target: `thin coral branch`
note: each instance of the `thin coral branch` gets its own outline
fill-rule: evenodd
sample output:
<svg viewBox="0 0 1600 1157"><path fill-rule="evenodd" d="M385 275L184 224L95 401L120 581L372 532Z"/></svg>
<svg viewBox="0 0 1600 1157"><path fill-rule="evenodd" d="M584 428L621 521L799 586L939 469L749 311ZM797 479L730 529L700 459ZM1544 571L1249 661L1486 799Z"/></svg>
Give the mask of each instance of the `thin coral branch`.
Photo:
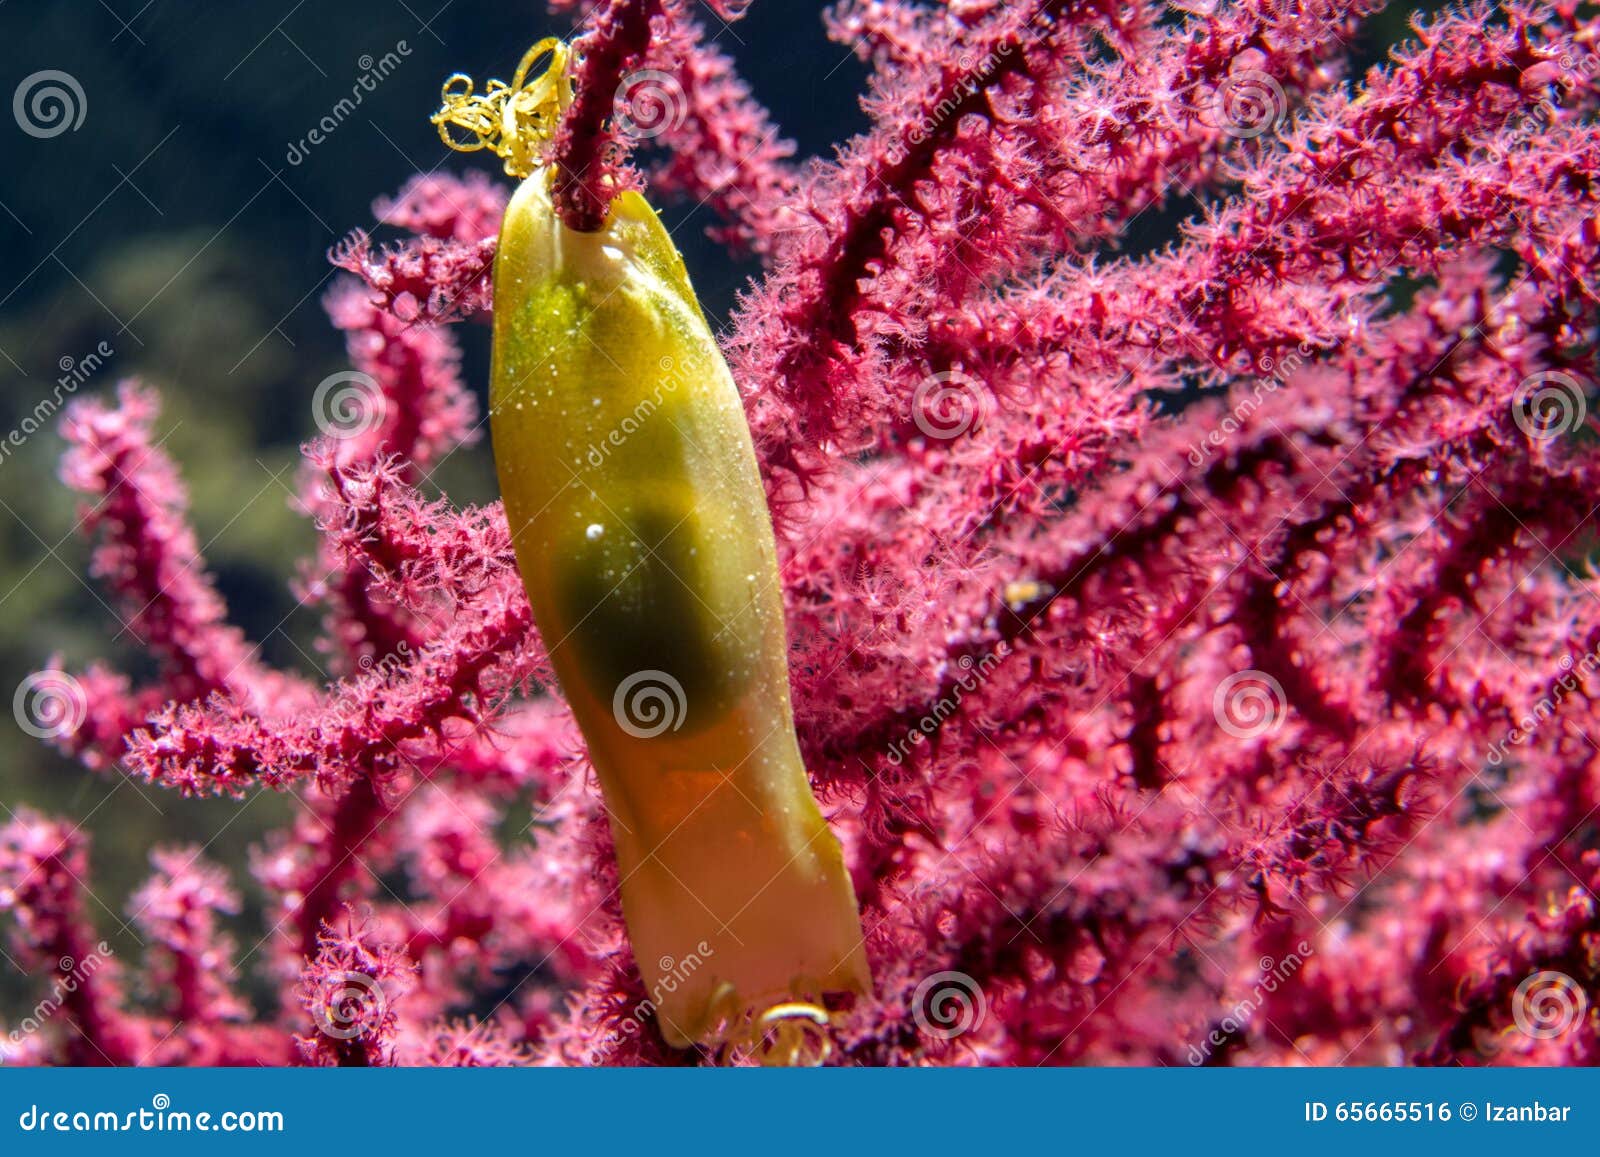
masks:
<svg viewBox="0 0 1600 1157"><path fill-rule="evenodd" d="M642 62L650 46L652 20L663 17L660 0L607 0L588 21L588 30L575 46L578 62L571 79L577 94L562 122L552 150L553 199L567 227L580 232L594 232L601 227L612 198L631 182L622 168L629 150L628 137L617 130L613 113L618 88L628 70Z"/></svg>

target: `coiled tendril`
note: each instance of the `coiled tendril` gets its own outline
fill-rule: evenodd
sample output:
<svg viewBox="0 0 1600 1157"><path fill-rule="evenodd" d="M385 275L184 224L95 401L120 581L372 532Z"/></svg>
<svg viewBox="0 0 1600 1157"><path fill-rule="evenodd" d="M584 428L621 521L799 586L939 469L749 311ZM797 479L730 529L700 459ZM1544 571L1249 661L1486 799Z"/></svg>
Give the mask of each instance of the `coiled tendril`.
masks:
<svg viewBox="0 0 1600 1157"><path fill-rule="evenodd" d="M506 174L519 179L528 176L541 163L540 150L551 138L574 96L569 73L571 53L567 43L552 37L541 40L525 53L510 83L489 79L482 94L476 93L473 79L459 72L446 79L441 92L441 108L430 118L445 145L457 151L472 152L488 149L503 159ZM535 67L548 56L548 66L530 79Z"/></svg>
<svg viewBox="0 0 1600 1157"><path fill-rule="evenodd" d="M712 999L714 1028L702 1043L724 1064L739 1059L753 1060L765 1067L818 1067L826 1063L833 1051L830 1013L820 1005L807 1000L786 1001L754 1013L744 1009L731 985L723 985Z"/></svg>

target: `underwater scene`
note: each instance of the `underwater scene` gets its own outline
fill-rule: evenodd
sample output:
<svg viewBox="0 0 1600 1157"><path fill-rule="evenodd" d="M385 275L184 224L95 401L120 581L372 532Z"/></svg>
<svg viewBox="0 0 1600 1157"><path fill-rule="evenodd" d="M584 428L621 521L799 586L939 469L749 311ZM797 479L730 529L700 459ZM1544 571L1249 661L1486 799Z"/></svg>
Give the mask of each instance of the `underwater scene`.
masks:
<svg viewBox="0 0 1600 1157"><path fill-rule="evenodd" d="M0 1066L1122 1067L1595 1066L1600 1059L1600 429L1595 418L1600 280L1600 9L1574 2L1383 5L1381 0L597 0L203 4L185 0L0 5L11 115L0 126L0 719Z"/></svg>

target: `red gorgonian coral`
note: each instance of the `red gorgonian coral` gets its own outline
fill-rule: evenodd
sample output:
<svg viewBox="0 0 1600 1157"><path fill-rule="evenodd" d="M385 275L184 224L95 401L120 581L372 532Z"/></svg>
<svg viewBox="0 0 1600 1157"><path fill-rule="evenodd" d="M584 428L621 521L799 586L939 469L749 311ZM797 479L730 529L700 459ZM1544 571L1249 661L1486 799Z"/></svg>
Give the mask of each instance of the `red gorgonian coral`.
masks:
<svg viewBox="0 0 1600 1157"><path fill-rule="evenodd" d="M1589 734L1600 654L1600 586L1590 570L1600 452L1587 416L1600 267L1597 22L1573 3L1464 8L1422 23L1389 64L1353 79L1341 67L1370 2L1113 3L845 0L826 19L871 66L870 130L803 167L682 0L614 0L586 19L579 101L561 136L578 216L597 190L628 184L712 206L720 238L765 262L723 342L746 402L779 532L798 732L860 897L875 993L835 1002L829 1063L1595 1063L1600 1060L1600 760ZM174 465L152 442L156 400L137 385L70 411L63 479L83 495L96 572L161 672L143 685L105 667L40 673L29 685L35 726L92 769L191 795L293 792L299 818L254 853L280 1009L254 1011L231 975L238 948L218 926L239 897L197 849L163 849L130 907L151 983L127 996L126 965L102 959L81 894L89 852L74 828L26 811L0 831L0 907L12 912L14 949L52 988L37 1025L9 1034L14 1059L79 1063L636 1064L746 1059L740 1052L666 1049L622 937L604 819L577 734L550 684L499 506L462 510L418 490L431 467L479 430L451 326L485 318L502 187L430 172L376 211L408 236L382 247L357 234L334 255L353 275L327 301L356 369L317 391L326 435L306 448L302 502L323 533L298 592L323 612L328 684L262 666L207 579ZM1142 212L1187 212L1177 240L1150 253L1118 248ZM643 137L655 167L626 169L623 147Z"/></svg>

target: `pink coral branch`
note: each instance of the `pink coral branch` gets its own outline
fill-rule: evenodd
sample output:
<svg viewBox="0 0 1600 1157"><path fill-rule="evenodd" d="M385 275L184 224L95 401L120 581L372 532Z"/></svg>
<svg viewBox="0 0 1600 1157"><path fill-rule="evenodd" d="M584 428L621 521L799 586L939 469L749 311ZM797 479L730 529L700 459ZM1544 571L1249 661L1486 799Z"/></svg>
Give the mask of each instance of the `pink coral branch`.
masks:
<svg viewBox="0 0 1600 1157"><path fill-rule="evenodd" d="M413 985L414 966L400 949L386 939L385 929L370 913L347 910L318 935L316 956L307 963L296 992L310 1019L310 1030L297 1040L307 1063L345 1067L363 1067L394 1064L400 1004Z"/></svg>
<svg viewBox="0 0 1600 1157"><path fill-rule="evenodd" d="M1592 1065L1600 1051L1600 1014L1593 1005L1600 985L1593 946L1600 931L1594 892L1600 888L1600 857L1592 850L1585 859L1590 875L1586 885L1569 887L1565 896L1551 902L1546 910L1531 912L1524 927L1511 933L1492 955L1485 970L1459 993L1453 1016L1434 1043L1419 1059L1432 1064L1479 1063L1485 1053L1494 1058L1504 1043L1525 1050L1531 1063ZM1535 1031L1514 1033L1518 1020Z"/></svg>
<svg viewBox="0 0 1600 1157"><path fill-rule="evenodd" d="M139 1064L152 1044L142 1023L123 1014L117 964L108 945L98 940L83 910L84 880L88 874L86 840L72 828L24 809L0 829L0 911L10 911L16 922L11 944L24 960L52 978L52 994L40 1008L60 1007L72 1025L65 1042L65 1057L69 1064L94 1066ZM34 1031L50 1031L48 1020Z"/></svg>
<svg viewBox="0 0 1600 1157"><path fill-rule="evenodd" d="M156 849L151 858L157 874L130 898L131 917L153 947L150 981L170 1003L169 1013L177 1021L190 1024L245 1019L246 1009L229 984L236 945L218 926L218 917L238 914L240 900L221 869L201 860L199 848Z"/></svg>
<svg viewBox="0 0 1600 1157"><path fill-rule="evenodd" d="M126 629L161 662L163 680L133 702L104 670L89 677L102 692L89 705L113 713L111 725L94 724L68 737L69 747L75 738L85 758L100 765L118 757L120 744L108 737L163 699L189 700L221 691L264 709L288 710L306 697L302 684L262 666L240 631L225 622L225 608L208 575L194 533L186 520L187 496L169 457L150 440L158 403L152 393L127 382L120 387L115 408L94 400L75 403L66 416L64 432L71 447L62 462L62 480L87 498L80 515L80 528L99 537L91 569L119 599ZM83 742L97 736L103 741L94 748Z"/></svg>
<svg viewBox="0 0 1600 1157"><path fill-rule="evenodd" d="M705 39L704 31L680 3L666 3L666 34L653 37L646 63L674 79L679 91L666 93L667 112L651 124L651 145L666 158L650 171L650 188L658 194L674 194L711 208L725 224L710 231L713 237L730 246L770 257L799 222L793 207L801 185L800 174L791 161L795 145L781 136L767 111L752 98L749 87L737 74L732 60Z"/></svg>
<svg viewBox="0 0 1600 1157"><path fill-rule="evenodd" d="M507 191L478 172L460 178L431 172L411 179L397 197L380 199L373 207L378 223L407 229L414 237L376 250L366 231L356 230L330 252L331 263L359 277L370 292L370 300L404 324L444 323L481 314L489 309L492 289L489 275Z"/></svg>
<svg viewBox="0 0 1600 1157"><path fill-rule="evenodd" d="M650 45L652 21L663 17L661 0L605 0L587 19L587 30L574 46L578 61L572 77L576 100L563 119L550 156L554 174L552 193L556 208L568 227L581 233L598 231L614 195L634 182L622 167L629 149L628 137L618 132L612 115L618 88L627 72L643 61Z"/></svg>

